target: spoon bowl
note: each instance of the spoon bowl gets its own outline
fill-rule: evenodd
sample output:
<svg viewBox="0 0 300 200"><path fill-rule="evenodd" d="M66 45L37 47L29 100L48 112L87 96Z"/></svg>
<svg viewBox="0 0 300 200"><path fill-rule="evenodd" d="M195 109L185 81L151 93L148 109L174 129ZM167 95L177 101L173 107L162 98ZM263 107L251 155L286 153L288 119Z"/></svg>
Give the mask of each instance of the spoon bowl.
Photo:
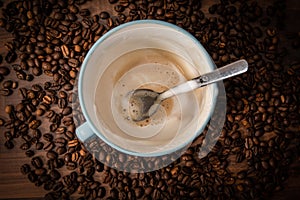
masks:
<svg viewBox="0 0 300 200"><path fill-rule="evenodd" d="M134 90L130 96L129 101L129 113L132 120L136 122L144 120L148 118L154 114L158 108L160 103L160 101L158 98L160 94L152 90L148 89L136 89L138 90Z"/></svg>

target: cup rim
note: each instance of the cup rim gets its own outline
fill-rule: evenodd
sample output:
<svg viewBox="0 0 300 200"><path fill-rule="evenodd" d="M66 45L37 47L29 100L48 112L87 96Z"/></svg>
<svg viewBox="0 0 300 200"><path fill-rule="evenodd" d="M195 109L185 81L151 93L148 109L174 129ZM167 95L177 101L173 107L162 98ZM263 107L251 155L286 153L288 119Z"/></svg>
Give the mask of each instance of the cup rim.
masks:
<svg viewBox="0 0 300 200"><path fill-rule="evenodd" d="M192 142L195 138L201 134L211 117L215 108L217 98L216 98L218 91L217 85L215 83L210 85L213 87L213 99L212 106L208 115L202 126L194 133L194 137L192 139L185 142L178 146L166 151L153 152L147 153L143 153L132 151L125 149L110 141L98 130L89 116L86 108L83 96L83 81L84 73L87 67L87 63L95 50L102 42L112 35L120 30L133 25L146 24L156 24L171 28L172 29L181 33L186 36L194 42L198 49L200 49L208 60L208 63L211 70L216 68L214 63L210 56L206 50L202 45L192 34L180 27L165 21L148 19L144 19L142 20L138 20L125 23L118 26L110 30L100 37L93 45L89 50L86 55L84 60L81 66L79 75L78 80L78 96L81 109L86 121L85 123L88 123L94 134L107 144L112 147L119 151L130 155L142 157L156 157L165 155L173 153L185 147Z"/></svg>

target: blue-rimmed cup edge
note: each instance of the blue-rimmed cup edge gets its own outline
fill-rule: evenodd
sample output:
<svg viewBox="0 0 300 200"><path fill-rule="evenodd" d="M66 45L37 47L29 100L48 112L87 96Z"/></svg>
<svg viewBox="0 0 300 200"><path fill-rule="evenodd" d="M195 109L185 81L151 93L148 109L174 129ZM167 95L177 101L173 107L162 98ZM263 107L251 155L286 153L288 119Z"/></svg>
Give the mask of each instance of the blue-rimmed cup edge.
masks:
<svg viewBox="0 0 300 200"><path fill-rule="evenodd" d="M130 30L130 27L134 25L158 25L165 26L168 28L172 28L182 34L188 37L196 43L198 48L204 53L206 58L207 58L206 62L208 63L210 70L213 70L215 67L210 57L201 44L191 35L187 32L180 28L174 25L168 23L155 20L140 20L138 21L130 22L119 26L115 28L108 32L99 39L92 47L88 53L83 63L80 71L79 80L79 90L78 88L79 95L79 99L83 114L86 120L86 122L76 129L76 133L79 139L83 142L90 137L96 134L100 139L114 148L124 153L137 156L158 156L170 153L184 147L185 146L192 142L192 139L188 140L180 146L175 147L169 151L165 151L161 153L147 153L133 152L122 148L108 140L101 132L99 132L92 120L90 118L85 106L85 101L83 95L83 79L85 75L85 71L87 67L90 57L94 56L95 49L99 47L103 42L111 37L115 34L118 34L118 31L128 29ZM212 97L213 101L211 103L211 109L208 110L209 114L206 120L199 129L198 131L194 133L192 138L194 138L200 134L203 130L208 122L213 111L213 109L216 103L215 98L216 97ZM217 88L215 84L209 86L213 92L211 93L216 96L217 94Z"/></svg>

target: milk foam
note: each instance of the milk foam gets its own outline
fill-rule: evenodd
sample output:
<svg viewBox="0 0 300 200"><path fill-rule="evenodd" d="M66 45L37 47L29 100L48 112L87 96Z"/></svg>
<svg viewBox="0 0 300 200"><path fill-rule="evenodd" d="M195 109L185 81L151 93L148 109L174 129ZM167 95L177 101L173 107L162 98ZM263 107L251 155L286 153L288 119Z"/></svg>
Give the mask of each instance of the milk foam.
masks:
<svg viewBox="0 0 300 200"><path fill-rule="evenodd" d="M122 138L127 140L140 142L142 140L147 144L151 146L157 145L158 148L163 148L163 146L169 144L178 133L182 134L187 131L193 133L197 130L198 117L200 110L199 105L201 90L184 93L163 101L158 111L148 119L138 123L131 120L128 111L128 95L136 89L141 88L151 89L157 92L161 92L175 86L199 75L199 72L192 66L176 55L166 51L157 49L140 49L123 55L113 62L100 77L96 91L95 99L95 107L99 122L106 125L110 132L102 134L112 134L116 136L115 138Z"/></svg>

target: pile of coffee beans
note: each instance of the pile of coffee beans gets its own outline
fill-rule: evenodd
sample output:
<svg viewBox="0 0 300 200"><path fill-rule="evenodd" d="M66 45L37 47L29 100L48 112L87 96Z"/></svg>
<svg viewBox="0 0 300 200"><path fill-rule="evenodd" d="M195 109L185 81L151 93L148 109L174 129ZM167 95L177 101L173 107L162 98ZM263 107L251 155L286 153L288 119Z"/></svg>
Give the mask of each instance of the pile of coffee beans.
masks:
<svg viewBox="0 0 300 200"><path fill-rule="evenodd" d="M11 149L17 144L28 158L28 162L20 166L20 171L35 185L47 191L44 199L68 199L72 198L85 199L252 199L271 198L274 192L282 190L289 175L289 167L298 156L299 148L300 109L299 104L300 59L290 60L288 56L300 48L300 33L291 33L287 36L283 34L285 29L285 0L270 0L269 5L260 5L259 1L231 0L222 0L208 6L197 0L107 0L112 9L102 10L95 13L85 7L94 3L86 0L15 0L1 5L0 27L13 37L4 44L8 52L0 57L0 97L10 99L16 92L20 100L18 104L7 104L2 112L6 115L0 118L0 125L6 148ZM90 48L107 31L123 23L141 19L154 19L166 21L178 25L193 34L205 47L218 67L240 59L246 59L249 64L248 72L225 81L227 104L226 120L218 142L207 156L199 159L199 153L207 135L207 129L195 141L179 159L165 167L151 172L137 173L122 172L110 167L114 162L116 167L127 161L127 157L121 154L116 154L114 149L102 143L90 142L96 152L90 153L75 135L76 125L83 122L76 94L76 80L82 61ZM171 158L166 156L151 162L142 163L142 165L151 168ZM129 161L129 168L140 167L142 160Z"/></svg>

